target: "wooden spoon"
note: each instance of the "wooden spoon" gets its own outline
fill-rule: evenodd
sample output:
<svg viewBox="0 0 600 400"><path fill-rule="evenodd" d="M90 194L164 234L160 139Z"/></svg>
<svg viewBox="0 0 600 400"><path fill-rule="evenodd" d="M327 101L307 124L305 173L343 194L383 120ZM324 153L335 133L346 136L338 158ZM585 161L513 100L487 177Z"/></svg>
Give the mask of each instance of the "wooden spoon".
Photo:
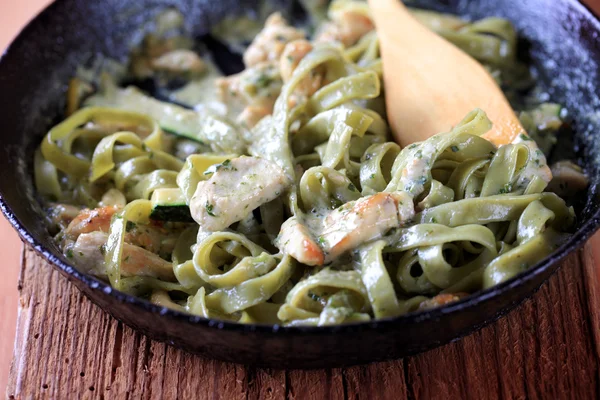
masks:
<svg viewBox="0 0 600 400"><path fill-rule="evenodd" d="M383 63L385 90L388 117L395 139L404 146L427 138L437 133L448 131L475 108L484 109L493 124L493 128L483 136L497 145L510 143L520 134L525 132L513 110L501 90L491 76L477 61L418 22L399 0L368 0L379 36Z"/></svg>

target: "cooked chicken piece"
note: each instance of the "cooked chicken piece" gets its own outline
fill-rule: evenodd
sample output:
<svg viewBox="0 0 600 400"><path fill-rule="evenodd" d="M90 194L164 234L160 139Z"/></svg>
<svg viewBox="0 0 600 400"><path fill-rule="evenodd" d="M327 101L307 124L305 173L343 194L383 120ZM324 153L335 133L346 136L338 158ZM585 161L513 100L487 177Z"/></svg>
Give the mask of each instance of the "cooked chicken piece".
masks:
<svg viewBox="0 0 600 400"><path fill-rule="evenodd" d="M326 43L329 42L340 42L346 47L352 46L363 36L374 29L374 25L370 17L349 7L339 10L332 15L332 21L324 24L323 27L316 37L316 42Z"/></svg>
<svg viewBox="0 0 600 400"><path fill-rule="evenodd" d="M168 52L151 61L151 65L154 70L177 75L197 76L203 73L206 69L206 65L199 55L193 51L185 49L176 49Z"/></svg>
<svg viewBox="0 0 600 400"><path fill-rule="evenodd" d="M414 207L412 199L409 195L403 192L396 193L380 193L357 200L354 204L350 203L335 210L325 218L325 225L320 237L324 243L324 247L328 253L326 259L331 260L336 258L348 250L378 238L391 229L399 227L402 223L411 219L414 215Z"/></svg>
<svg viewBox="0 0 600 400"><path fill-rule="evenodd" d="M81 235L93 232L99 232L108 233L113 215L122 209L116 206L106 206L94 209L86 209L82 210L63 232L62 246L64 250ZM124 238L125 242L140 247L154 253L161 254L169 254L174 244L172 239L174 232L156 225L144 225L128 222L127 227L127 231Z"/></svg>
<svg viewBox="0 0 600 400"><path fill-rule="evenodd" d="M325 260L325 256L324 252L316 242L309 229L294 216L285 221L281 227L280 233L276 240L275 245L285 253L304 264L312 266L323 265Z"/></svg>
<svg viewBox="0 0 600 400"><path fill-rule="evenodd" d="M240 102L244 105L252 104L258 101L273 104L280 92L283 84L277 65L274 63L261 63L237 74L215 80L222 101L227 102Z"/></svg>
<svg viewBox="0 0 600 400"><path fill-rule="evenodd" d="M589 183L589 179L583 172L582 168L570 161L559 161L551 166L552 175L553 177L548 186L547 190L555 193L562 197L566 197L571 196L587 189Z"/></svg>
<svg viewBox="0 0 600 400"><path fill-rule="evenodd" d="M258 106L250 105L245 108L236 120L237 123L249 129L254 127L260 120L266 116L271 114L273 110L273 106Z"/></svg>
<svg viewBox="0 0 600 400"><path fill-rule="evenodd" d="M312 44L306 40L302 39L290 42L285 47L279 62L279 68L283 81L285 82L289 81L300 62L313 48ZM301 95L310 96L323 86L324 74L324 70L323 66L319 66L317 70L312 71L312 73L301 81L296 88L296 92Z"/></svg>
<svg viewBox="0 0 600 400"><path fill-rule="evenodd" d="M81 209L76 206L65 204L54 204L50 206L49 212L49 216L51 224L61 230L65 229L71 222L80 213Z"/></svg>
<svg viewBox="0 0 600 400"><path fill-rule="evenodd" d="M238 122L244 124L247 128L251 128L263 117L272 113L274 104L281 91L283 84L277 65L274 63L261 63L251 68L249 68L238 74L216 80L216 84L222 102L226 104L232 114L242 111L242 115L238 116Z"/></svg>
<svg viewBox="0 0 600 400"><path fill-rule="evenodd" d="M108 238L108 234L101 232L91 232L80 235L75 243L65 251L67 257L72 259L77 267L84 272L101 277L107 277L105 258L105 246ZM140 247L125 243L123 249L121 261L121 276L148 276L170 281L175 281L172 263L168 262L157 255Z"/></svg>
<svg viewBox="0 0 600 400"><path fill-rule="evenodd" d="M152 77L155 71L153 64L155 60L168 53L188 46L187 40L177 37L172 37L164 38L149 34L144 39L140 47L133 50L130 57L129 70L132 76L141 79Z"/></svg>
<svg viewBox="0 0 600 400"><path fill-rule="evenodd" d="M233 223L241 220L251 213L255 208L276 198L292 183L279 166L265 159L243 156L222 163L214 167L215 171L209 180L200 182L190 202L190 209L192 217L206 231L221 231Z"/></svg>
<svg viewBox="0 0 600 400"><path fill-rule="evenodd" d="M330 262L349 250L380 237L391 229L399 227L414 216L414 206L411 196L404 192L378 193L346 204L330 212L322 222L315 219L318 217L308 217L306 226L299 222L295 218L283 224L276 244L282 252L289 254L302 263L313 266ZM307 226L315 226L311 232Z"/></svg>
<svg viewBox="0 0 600 400"><path fill-rule="evenodd" d="M108 233L111 220L114 214L122 208L115 206L106 206L98 208L81 210L79 214L73 219L63 233L64 240L75 240L82 234L97 231Z"/></svg>
<svg viewBox="0 0 600 400"><path fill-rule="evenodd" d="M306 38L304 32L294 27L290 26L280 13L274 13L266 20L264 28L255 38L244 54L243 58L246 67L252 67L262 62L269 61L273 62L278 61L283 50L286 44L293 40Z"/></svg>
<svg viewBox="0 0 600 400"><path fill-rule="evenodd" d="M419 310L422 310L434 308L448 304L459 300L464 297L468 295L468 293L458 292L460 293L450 293L440 294L430 299L423 301L419 306Z"/></svg>

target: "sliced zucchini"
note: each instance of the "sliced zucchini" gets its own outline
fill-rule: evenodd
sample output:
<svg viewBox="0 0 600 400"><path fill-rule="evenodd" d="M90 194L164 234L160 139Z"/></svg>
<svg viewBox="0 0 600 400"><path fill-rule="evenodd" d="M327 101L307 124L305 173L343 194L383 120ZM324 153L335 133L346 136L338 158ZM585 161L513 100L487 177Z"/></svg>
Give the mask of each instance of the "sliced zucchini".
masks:
<svg viewBox="0 0 600 400"><path fill-rule="evenodd" d="M176 188L163 188L154 190L151 198L152 206L152 210L150 215L150 219L159 221L180 222L194 222L193 218L191 216L189 206L187 205L185 197L180 189Z"/></svg>
<svg viewBox="0 0 600 400"><path fill-rule="evenodd" d="M135 87L119 88L107 77L102 82L102 86L100 91L85 101L85 106L98 106L111 107L131 111L150 116L156 120L162 128L176 135L209 145L216 152L225 152L242 154L244 149L244 142L236 127L224 118L205 109L197 111L188 109L172 104L160 101L145 94Z"/></svg>

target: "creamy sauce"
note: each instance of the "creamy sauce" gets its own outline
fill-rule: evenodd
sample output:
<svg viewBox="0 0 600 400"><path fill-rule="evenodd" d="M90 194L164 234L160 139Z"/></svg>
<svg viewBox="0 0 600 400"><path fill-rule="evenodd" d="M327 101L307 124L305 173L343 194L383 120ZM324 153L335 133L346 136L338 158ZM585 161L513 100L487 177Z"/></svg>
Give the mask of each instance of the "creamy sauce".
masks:
<svg viewBox="0 0 600 400"><path fill-rule="evenodd" d="M223 109L215 82L219 78L223 75L212 61L209 56L202 56L207 68L206 71L201 77L192 80L183 87L171 93L170 97L177 102L185 104L191 107L197 107L202 106L207 107L217 112L222 113Z"/></svg>
<svg viewBox="0 0 600 400"><path fill-rule="evenodd" d="M548 183L552 178L552 174L549 167L548 167L546 158L543 152L539 148L535 141L525 134L521 134L514 139L512 143L515 144L521 143L527 146L529 150L529 158L523 170L521 171L519 179L516 186L525 189L528 183L532 181L535 176L540 177L544 182Z"/></svg>

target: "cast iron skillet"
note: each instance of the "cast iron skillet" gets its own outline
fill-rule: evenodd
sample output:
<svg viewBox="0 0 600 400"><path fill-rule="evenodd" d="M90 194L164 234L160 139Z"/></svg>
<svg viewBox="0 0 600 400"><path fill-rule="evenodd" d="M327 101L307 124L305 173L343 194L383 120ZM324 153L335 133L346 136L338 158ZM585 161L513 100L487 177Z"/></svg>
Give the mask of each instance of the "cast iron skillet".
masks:
<svg viewBox="0 0 600 400"><path fill-rule="evenodd" d="M176 6L184 12L188 30L199 36L230 11L242 12L256 5L248 1L153 0L142 2L74 0L61 0L47 8L24 29L0 60L0 138L0 189L2 210L26 243L32 246L93 301L116 318L153 338L211 357L229 361L273 367L315 368L346 365L400 357L424 351L459 338L497 319L533 293L558 268L560 259L578 248L600 226L600 201L598 194L600 140L595 136L600 126L599 72L600 54L599 40L600 24L588 10L574 0L532 0L519 2L490 0L473 1L445 0L416 2L423 6L477 18L494 15L509 18L528 41L531 59L552 99L567 106L575 120L577 133L574 138L562 137L558 148L574 149L591 177L592 185L578 210L579 220L576 234L549 258L509 281L441 308L363 324L321 328L288 328L276 326L242 325L200 318L165 309L113 290L104 283L73 269L46 232L32 184L33 149L52 123L58 121L64 108L65 85L79 64L86 63L98 53L122 60L131 43L143 35L139 27L167 5Z"/></svg>

